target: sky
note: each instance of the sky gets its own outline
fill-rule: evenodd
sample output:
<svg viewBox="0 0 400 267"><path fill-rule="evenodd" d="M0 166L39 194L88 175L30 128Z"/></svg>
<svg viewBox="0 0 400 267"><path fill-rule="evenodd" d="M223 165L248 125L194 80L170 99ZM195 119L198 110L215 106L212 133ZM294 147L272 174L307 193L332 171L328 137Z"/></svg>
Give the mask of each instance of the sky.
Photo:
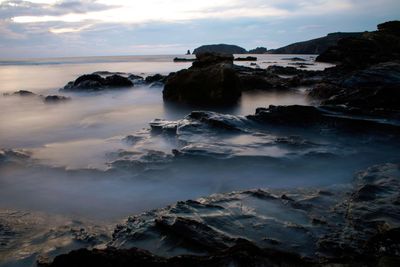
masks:
<svg viewBox="0 0 400 267"><path fill-rule="evenodd" d="M379 23L390 20L400 19L400 0L227 0L108 0L0 0L0 58L25 58L83 56L169 54L182 54L204 44L223 43L234 44L250 49L260 46L270 48L277 48L295 42L324 36L328 33L340 31L344 32L374 30Z"/></svg>

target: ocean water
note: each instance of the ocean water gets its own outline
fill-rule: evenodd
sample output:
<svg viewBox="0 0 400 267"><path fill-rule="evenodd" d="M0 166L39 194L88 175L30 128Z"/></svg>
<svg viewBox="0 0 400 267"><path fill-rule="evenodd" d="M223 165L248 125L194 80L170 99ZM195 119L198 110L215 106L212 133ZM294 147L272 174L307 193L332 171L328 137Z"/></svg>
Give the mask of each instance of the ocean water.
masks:
<svg viewBox="0 0 400 267"><path fill-rule="evenodd" d="M0 154L0 266L35 266L36 255L55 256L82 247L94 247L98 244L81 242L79 236L81 229L95 235L103 244L107 242L116 224L129 216L168 205L180 200L194 199L212 194L259 188L277 188L281 189L338 187L347 189L356 172L374 164L399 161L399 144L381 136L337 134L322 130L318 133L308 129L256 128L233 134L197 129L183 129L180 136L157 135L149 131L149 122L155 119L180 120L196 108L167 103L162 100L162 86L137 85L133 88L93 93L70 93L58 91L68 82L74 80L81 75L101 71L130 73L143 76L159 73L165 74L189 67L191 63L173 63L174 55L164 56L138 56L0 60L0 149L17 151L25 156L17 159L18 164L3 164L4 154ZM209 110L225 114L231 114L240 119L243 115L253 114L256 108L272 105L314 104L306 95L307 88L296 88L287 93L257 92L245 92L236 106ZM257 65L263 69L271 65L291 66L291 57L302 57L310 64L308 70L321 70L332 65L314 63L314 55L258 55ZM39 95L62 95L70 97L70 101L48 105L38 97L5 96L19 90L27 90ZM175 148L198 156L180 158L171 156ZM236 62L248 66L251 62Z"/></svg>
<svg viewBox="0 0 400 267"><path fill-rule="evenodd" d="M282 175L276 169L270 173L266 169L253 174L250 167L244 167L242 172L229 172L229 168L222 167L210 175L192 172L197 168L210 163L194 162L184 172L185 166L177 170L170 168L171 176L167 177L158 176L150 178L145 177L137 178L130 174L122 175L109 172L109 154L127 148L126 144L120 141L126 136L149 127L149 122L156 118L171 120L180 119L191 112L193 108L164 103L162 99L162 87L151 87L147 85L136 86L131 89L86 94L58 92L65 84L81 75L98 71L123 72L145 76L158 73L165 74L189 67L191 63L173 63L174 54L169 56L136 56L42 59L0 60L0 149L21 149L30 154L32 161L29 166L7 169L0 169L0 208L20 209L95 218L122 218L131 214L163 206L178 200L198 197L214 193L240 189L255 188L262 186L297 186L301 184L311 184L330 183L325 180L310 180L306 182L293 179L294 173ZM213 110L223 113L238 115L252 114L257 107L265 107L269 105L310 104L302 87L298 90L288 93L253 92L244 94L237 106L227 109ZM11 93L20 90L26 90L43 95L57 94L71 97L70 101L57 104L44 104L40 98L33 97L3 96L3 93ZM257 55L259 67L265 68L270 65L287 65L293 61L286 60L297 55ZM151 149L169 152L175 147L162 139L151 144ZM279 157L283 152L276 148L265 148L261 153ZM250 137L240 137L232 140L233 144L239 145ZM330 65L315 63L309 69L323 69ZM309 62L313 62L315 56L301 55ZM250 65L249 61L237 64Z"/></svg>

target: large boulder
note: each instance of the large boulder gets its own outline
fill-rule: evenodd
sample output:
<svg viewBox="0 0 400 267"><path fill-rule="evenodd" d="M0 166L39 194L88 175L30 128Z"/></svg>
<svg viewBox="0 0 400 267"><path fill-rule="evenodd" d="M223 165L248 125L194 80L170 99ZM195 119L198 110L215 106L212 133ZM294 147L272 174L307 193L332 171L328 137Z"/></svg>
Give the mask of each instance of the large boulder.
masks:
<svg viewBox="0 0 400 267"><path fill-rule="evenodd" d="M79 77L74 81L68 83L62 90L69 91L99 91L108 89L123 88L133 87L134 85L132 81L122 76L116 74L109 76L105 78L97 74L87 74Z"/></svg>
<svg viewBox="0 0 400 267"><path fill-rule="evenodd" d="M185 69L172 74L167 78L163 92L164 100L190 104L205 105L227 105L236 103L241 95L240 81L233 67L233 56L210 53L198 54L197 59L189 69Z"/></svg>

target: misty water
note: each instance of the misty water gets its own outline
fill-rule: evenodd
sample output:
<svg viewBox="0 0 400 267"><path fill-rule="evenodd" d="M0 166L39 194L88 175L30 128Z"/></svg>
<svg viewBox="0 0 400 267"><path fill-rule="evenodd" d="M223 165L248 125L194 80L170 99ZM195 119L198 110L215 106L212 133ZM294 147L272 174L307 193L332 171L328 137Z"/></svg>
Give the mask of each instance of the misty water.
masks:
<svg viewBox="0 0 400 267"><path fill-rule="evenodd" d="M29 163L15 167L1 167L0 172L0 209L22 210L108 221L116 220L147 210L162 207L180 200L193 199L215 193L263 187L281 188L326 186L350 182L355 171L378 159L384 162L394 156L384 143L380 152L363 148L358 139L333 140L317 136L310 137L313 142L319 142L318 152L337 151L344 159L302 157L300 152L264 141L281 136L291 136L292 133L263 132L263 140L253 135L222 136L218 134L194 136L190 144L220 144L237 149L239 157L227 161L199 158L164 165L161 170L153 169L148 172L137 172L133 169L110 170L110 162L116 159L115 153L126 151L130 153L141 151L160 151L168 155L178 146L174 140L157 136L152 137L146 132L152 119L179 120L191 112L193 108L162 102L162 86L137 85L133 88L93 93L68 93L59 91L65 84L83 74L98 71L123 72L145 76L157 73L165 74L189 67L190 63L172 63L173 56L144 56L140 57L110 57L0 61L0 90L2 94L22 90L28 90L41 95L59 94L71 97L70 101L54 104L46 104L38 97L0 96L0 148L22 151L30 156ZM289 93L245 92L237 106L212 111L240 116L254 113L256 108L270 105L311 104L304 92L305 88L300 88ZM294 55L257 55L259 66L263 68L274 64L287 65L290 61L285 59ZM135 146L124 141L124 137L140 132L146 136L146 141ZM323 69L329 65L316 63L308 69ZM289 158L288 164L272 160ZM302 56L312 63L314 56ZM295 153L300 159L291 158ZM353 158L361 154L366 157ZM249 65L248 61L240 64Z"/></svg>
<svg viewBox="0 0 400 267"><path fill-rule="evenodd" d="M146 76L158 73L165 74L189 67L192 63L173 63L174 56L134 56L130 57L112 57L0 60L0 207L0 244L0 265L3 260L6 266L33 265L39 252L54 256L86 245L80 241L80 228L97 234L103 243L107 241L115 224L128 216L149 210L164 207L177 201L197 198L217 193L260 188L288 189L348 186L352 181L354 173L373 164L398 161L399 144L362 134L338 134L325 131L316 132L306 129L265 127L243 124L243 131L231 133L220 132L202 125L183 127L178 136L157 134L149 130L151 122L161 124L166 121L188 123L183 118L198 108L163 102L162 85L137 84L132 88L90 93L69 93L58 90L81 75L101 71L118 72ZM225 118L242 123L245 115L254 114L256 108L272 105L315 105L306 95L306 86L286 92L244 92L237 105L227 108L209 108L208 110L233 116ZM286 59L297 55L258 55L257 65L263 69L271 65L289 66L292 61ZM39 95L64 95L72 99L59 103L46 103L38 96L2 95L25 89ZM300 55L309 63L308 70L321 70L331 65L314 62L314 55ZM186 157L174 157L174 150L182 151ZM236 62L243 65L250 66L250 62Z"/></svg>

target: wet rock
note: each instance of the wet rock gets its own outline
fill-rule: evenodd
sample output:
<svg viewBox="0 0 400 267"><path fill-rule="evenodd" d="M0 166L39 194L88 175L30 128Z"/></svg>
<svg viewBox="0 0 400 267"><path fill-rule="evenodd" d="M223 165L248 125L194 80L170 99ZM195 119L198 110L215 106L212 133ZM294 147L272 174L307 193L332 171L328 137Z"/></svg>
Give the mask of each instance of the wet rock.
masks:
<svg viewBox="0 0 400 267"><path fill-rule="evenodd" d="M400 164L384 164L374 166L357 174L353 186L345 189L304 190L300 189L287 191L261 189L214 195L194 201L182 201L168 207L143 213L129 218L125 223L116 227L107 250L79 250L57 257L50 266L76 266L106 263L113 266L124 263L161 264L168 266L184 266L188 264L196 266L231 266L234 262L236 266L329 266L337 264L341 266L376 266L382 263L400 263L400 241L399 237L400 213L397 202L399 198L400 186ZM358 197L367 186L374 186L373 197L365 198Z"/></svg>
<svg viewBox="0 0 400 267"><path fill-rule="evenodd" d="M155 220L155 227L159 228L163 231L165 231L169 234L176 234L181 239L185 242L191 243L196 246L199 246L209 251L212 251L216 249L226 249L227 245L225 244L232 242L233 239L223 235L213 229L205 224L200 222L193 219L186 218L182 217L174 217L170 218L166 217L162 217Z"/></svg>
<svg viewBox="0 0 400 267"><path fill-rule="evenodd" d="M167 76L159 74L154 74L156 75L151 75L146 77L145 80L146 83L150 83L159 82L164 83L167 77Z"/></svg>
<svg viewBox="0 0 400 267"><path fill-rule="evenodd" d="M140 80L144 80L144 78L142 76L133 74L130 74L128 77L128 79L133 80L131 81Z"/></svg>
<svg viewBox="0 0 400 267"><path fill-rule="evenodd" d="M356 133L354 132L382 133L398 135L400 129L398 125L394 124L387 124L382 121L359 117L352 116L351 112L347 113L347 109L343 109L341 113L340 113L321 107L294 105L290 106L276 106L270 105L269 108L257 108L255 115L251 115L247 116L248 119L264 123L285 126L301 127L308 126L316 127L316 129L331 129L337 131L349 132Z"/></svg>
<svg viewBox="0 0 400 267"><path fill-rule="evenodd" d="M295 61L308 61L306 59L298 57L293 57L291 58L282 58L282 60Z"/></svg>
<svg viewBox="0 0 400 267"><path fill-rule="evenodd" d="M185 69L169 76L165 84L163 95L164 100L169 101L200 105L227 105L236 103L241 95L240 83L238 77L233 69L232 56L219 55L206 53L208 54L203 54L197 55L197 59L189 69Z"/></svg>
<svg viewBox="0 0 400 267"><path fill-rule="evenodd" d="M257 57L248 56L246 57L239 57L234 59L234 61L257 61Z"/></svg>
<svg viewBox="0 0 400 267"><path fill-rule="evenodd" d="M22 97L29 96L37 96L36 94L30 91L24 90L21 90L17 91L11 94L10 93L6 93L2 94L5 96L24 96Z"/></svg>
<svg viewBox="0 0 400 267"><path fill-rule="evenodd" d="M266 91L285 91L289 90L292 86L291 81L287 79L282 78L276 74L267 70L257 69L239 66L234 66L235 70L239 78L242 91L259 90Z"/></svg>
<svg viewBox="0 0 400 267"><path fill-rule="evenodd" d="M232 54L228 54L208 53L199 53L201 54L196 54L196 59L194 63L192 65L193 68L198 68L207 67L211 65L219 64L220 63L233 64L233 62L234 58Z"/></svg>
<svg viewBox="0 0 400 267"><path fill-rule="evenodd" d="M400 110L400 103L396 100L400 98L400 63L396 62L386 62L371 66L365 69L354 71L347 75L336 79L331 82L318 84L311 89L309 95L321 99L323 104L338 105L345 105L351 107L361 108L365 110L374 109L382 109L396 111Z"/></svg>
<svg viewBox="0 0 400 267"><path fill-rule="evenodd" d="M45 97L44 98L44 102L47 103L54 103L63 102L67 101L71 99L72 98L58 95L49 95Z"/></svg>
<svg viewBox="0 0 400 267"><path fill-rule="evenodd" d="M294 266L316 266L313 263L296 255L270 249L262 249L245 240L241 240L239 243L232 247L222 251L218 251L206 256L186 255L168 258L157 256L147 251L135 248L123 250L118 250L113 248L109 248L105 250L87 250L83 249L64 255L57 257L52 264L42 266L85 266L92 265L101 267L110 266L160 266L165 267L169 266L173 267L184 266L220 266L224 267L231 266L281 266L285 265Z"/></svg>
<svg viewBox="0 0 400 267"><path fill-rule="evenodd" d="M276 106L270 105L269 108L257 108L254 116L248 116L248 118L256 120L285 125L301 125L314 124L320 122L322 119L323 113L315 107L311 106L302 106L298 105L286 106Z"/></svg>
<svg viewBox="0 0 400 267"><path fill-rule="evenodd" d="M267 69L268 72L278 75L296 75L302 72L297 69L298 68L292 67L286 67L275 65L271 66L270 65Z"/></svg>
<svg viewBox="0 0 400 267"><path fill-rule="evenodd" d="M195 59L189 58L180 58L176 57L172 60L175 62L191 62L195 61Z"/></svg>
<svg viewBox="0 0 400 267"><path fill-rule="evenodd" d="M78 78L73 82L69 82L62 90L69 91L83 91L81 92L90 91L98 91L110 89L120 88L124 88L133 87L133 82L127 78L116 74L104 78L97 74L86 74L88 75L83 75Z"/></svg>
<svg viewBox="0 0 400 267"><path fill-rule="evenodd" d="M102 71L95 71L97 72L94 72L91 74L103 76L120 75L129 75L126 73L122 72L118 72Z"/></svg>
<svg viewBox="0 0 400 267"><path fill-rule="evenodd" d="M23 90L21 90L11 94L9 93L5 93L4 96L12 96L31 97L35 97L39 99L43 100L44 103L57 103L66 101L71 99L68 97L67 97L59 95L51 95L45 96L36 94L32 92Z"/></svg>
<svg viewBox="0 0 400 267"><path fill-rule="evenodd" d="M122 76L118 75L113 75L111 76L107 76L105 79L105 85L109 87L132 87L133 85L133 83L128 79Z"/></svg>

